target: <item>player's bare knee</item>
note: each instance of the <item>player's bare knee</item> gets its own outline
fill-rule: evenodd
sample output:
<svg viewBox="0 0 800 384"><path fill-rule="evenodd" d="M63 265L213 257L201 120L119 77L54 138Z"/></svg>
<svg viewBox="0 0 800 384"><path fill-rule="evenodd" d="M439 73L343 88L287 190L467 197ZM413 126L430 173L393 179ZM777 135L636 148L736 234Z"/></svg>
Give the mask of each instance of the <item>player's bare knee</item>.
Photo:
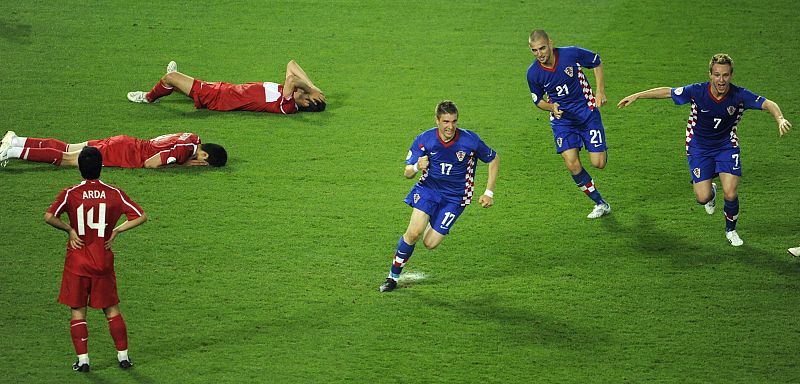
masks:
<svg viewBox="0 0 800 384"><path fill-rule="evenodd" d="M592 164L594 168L601 169L605 168L606 164L606 160L604 159L600 159L602 160L593 161Z"/></svg>
<svg viewBox="0 0 800 384"><path fill-rule="evenodd" d="M172 72L165 74L161 79L161 81L164 85L171 86L175 85L175 82L178 75L174 72Z"/></svg>
<svg viewBox="0 0 800 384"><path fill-rule="evenodd" d="M733 191L729 192L728 191L724 191L724 199L728 201L732 201L737 199L738 197L738 193L737 191Z"/></svg>
<svg viewBox="0 0 800 384"><path fill-rule="evenodd" d="M432 240L425 240L427 241L423 241L423 243L428 250L432 250L438 247L439 244L440 243Z"/></svg>
<svg viewBox="0 0 800 384"><path fill-rule="evenodd" d="M403 236L405 242L410 245L416 244L416 243L421 235L421 233L417 233L410 231L406 231L406 232Z"/></svg>

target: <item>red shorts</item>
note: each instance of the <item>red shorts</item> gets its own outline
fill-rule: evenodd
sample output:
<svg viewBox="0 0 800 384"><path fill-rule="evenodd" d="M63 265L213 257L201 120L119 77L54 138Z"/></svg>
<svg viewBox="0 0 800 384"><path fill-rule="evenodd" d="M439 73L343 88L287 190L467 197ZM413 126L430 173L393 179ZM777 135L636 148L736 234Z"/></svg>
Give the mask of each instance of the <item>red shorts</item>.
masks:
<svg viewBox="0 0 800 384"><path fill-rule="evenodd" d="M212 110L226 110L228 109L223 109L220 100L220 95L224 88L229 88L232 84L219 82L215 83L211 83L195 79L192 86L189 96L193 98L196 110L206 108Z"/></svg>
<svg viewBox="0 0 800 384"><path fill-rule="evenodd" d="M98 140L92 140L88 141L88 145L97 148L101 152L103 160L103 165L109 167L138 168L143 168L144 162L141 157L136 138L128 136L114 136L109 138Z"/></svg>
<svg viewBox="0 0 800 384"><path fill-rule="evenodd" d="M87 302L90 307L100 309L110 307L119 303L117 291L115 272L107 276L97 277L91 277L76 275L64 269L58 302L73 308L78 308L87 306Z"/></svg>

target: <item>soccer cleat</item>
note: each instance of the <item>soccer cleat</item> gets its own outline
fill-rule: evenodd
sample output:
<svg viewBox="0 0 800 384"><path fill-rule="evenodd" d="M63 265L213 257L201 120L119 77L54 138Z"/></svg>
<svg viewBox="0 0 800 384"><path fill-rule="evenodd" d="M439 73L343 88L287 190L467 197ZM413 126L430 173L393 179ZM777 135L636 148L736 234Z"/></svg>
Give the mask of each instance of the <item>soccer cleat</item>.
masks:
<svg viewBox="0 0 800 384"><path fill-rule="evenodd" d="M5 134L2 139L0 143L0 167L4 167L7 165L9 157L8 156L8 150L11 148L13 139L16 135L15 132L9 130Z"/></svg>
<svg viewBox="0 0 800 384"><path fill-rule="evenodd" d="M387 278L385 282L379 287L379 291L382 292L389 292L394 290L397 286L397 281L391 278Z"/></svg>
<svg viewBox="0 0 800 384"><path fill-rule="evenodd" d="M717 186L715 183L712 183L712 199L709 201L704 205L706 212L710 215L712 215L715 211L715 205Z"/></svg>
<svg viewBox="0 0 800 384"><path fill-rule="evenodd" d="M726 237L730 243L732 245L737 247L743 245L743 242L735 230L730 231L726 232Z"/></svg>
<svg viewBox="0 0 800 384"><path fill-rule="evenodd" d="M591 213L587 215L587 218L592 219L598 218L605 215L609 214L611 212L611 208L609 204L608 203L605 203L601 204L596 204Z"/></svg>
<svg viewBox="0 0 800 384"><path fill-rule="evenodd" d="M133 365L131 361L129 360L121 360L123 361L119 361L119 367L123 369L128 369L132 367Z"/></svg>
<svg viewBox="0 0 800 384"><path fill-rule="evenodd" d="M81 372L88 372L90 371L90 367L89 364L85 364L79 365L79 362L75 362L72 366L72 368L74 371Z"/></svg>
<svg viewBox="0 0 800 384"><path fill-rule="evenodd" d="M800 257L800 246L792 248L790 248L788 250L788 254L789 252L792 256L799 257Z"/></svg>
<svg viewBox="0 0 800 384"><path fill-rule="evenodd" d="M170 61L167 66L166 68L166 72L169 73L177 72L177 63L174 61Z"/></svg>
<svg viewBox="0 0 800 384"><path fill-rule="evenodd" d="M140 91L135 91L133 92L129 92L127 95L128 100L135 103L149 103L151 102L147 100L146 96L146 92Z"/></svg>

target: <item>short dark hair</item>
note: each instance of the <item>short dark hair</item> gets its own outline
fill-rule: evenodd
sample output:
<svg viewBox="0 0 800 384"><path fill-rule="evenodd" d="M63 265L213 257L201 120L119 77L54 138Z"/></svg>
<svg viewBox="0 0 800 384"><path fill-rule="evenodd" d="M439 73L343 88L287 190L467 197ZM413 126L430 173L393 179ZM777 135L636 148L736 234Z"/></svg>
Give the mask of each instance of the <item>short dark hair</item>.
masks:
<svg viewBox="0 0 800 384"><path fill-rule="evenodd" d="M303 112L321 112L325 110L326 108L326 103L322 101L316 102L309 100L309 105L307 106L299 106L298 104L298 111Z"/></svg>
<svg viewBox="0 0 800 384"><path fill-rule="evenodd" d="M102 154L96 147L86 146L81 151L78 157L78 166L83 178L89 180L99 179L102 168Z"/></svg>
<svg viewBox="0 0 800 384"><path fill-rule="evenodd" d="M437 104L436 111L436 118L439 119L443 114L447 114L458 115L458 110L454 102L450 100L443 100Z"/></svg>
<svg viewBox="0 0 800 384"><path fill-rule="evenodd" d="M225 149L220 145L215 144L211 143L204 143L200 145L200 149L208 153L208 157L206 160L210 166L215 167L220 167L224 166L227 162L227 153Z"/></svg>

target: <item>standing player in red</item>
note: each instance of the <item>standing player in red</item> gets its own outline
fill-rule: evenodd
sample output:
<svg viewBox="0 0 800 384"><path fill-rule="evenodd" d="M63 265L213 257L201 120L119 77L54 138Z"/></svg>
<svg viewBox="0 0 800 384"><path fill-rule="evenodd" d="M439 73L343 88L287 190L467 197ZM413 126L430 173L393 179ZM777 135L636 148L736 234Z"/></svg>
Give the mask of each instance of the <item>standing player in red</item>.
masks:
<svg viewBox="0 0 800 384"><path fill-rule="evenodd" d="M98 148L103 156L103 165L109 167L138 168L155 168L172 164L195 166L204 166L208 165L216 167L224 166L227 161L227 153L221 145L202 142L195 133L181 133L167 134L148 140L142 140L128 136L117 136L75 144L70 144L54 139L46 139L19 137L12 131L7 131L0 145L0 165L4 166L9 159L16 158L29 161L49 163L59 166L77 166L79 153L83 148L90 146Z"/></svg>
<svg viewBox="0 0 800 384"><path fill-rule="evenodd" d="M284 84L269 82L254 82L242 84L234 84L223 82L207 82L195 79L177 71L177 65L174 60L168 64L166 73L150 92L136 91L127 93L127 97L131 102L144 103L155 103L159 98L169 95L176 89L194 100L195 108L222 111L240 110L284 114L290 114L298 112L322 112L326 107L325 96L319 88L315 86L303 69L293 59L288 63Z"/></svg>
<svg viewBox="0 0 800 384"><path fill-rule="evenodd" d="M114 267L114 255L111 249L115 238L121 233L144 223L147 219L142 209L121 190L99 181L103 160L100 150L93 147L86 147L79 152L78 166L84 180L79 184L63 190L44 215L45 222L68 233L69 237L61 287L58 302L71 307L70 333L79 360L73 364L73 369L80 372L90 371L88 351L88 331L86 323L87 305L104 311L109 325L109 330L116 347L119 366L125 370L133 365L128 355L128 345L126 325L119 308ZM127 216L127 221L113 228L122 214ZM64 212L68 213L70 226L59 218Z"/></svg>

